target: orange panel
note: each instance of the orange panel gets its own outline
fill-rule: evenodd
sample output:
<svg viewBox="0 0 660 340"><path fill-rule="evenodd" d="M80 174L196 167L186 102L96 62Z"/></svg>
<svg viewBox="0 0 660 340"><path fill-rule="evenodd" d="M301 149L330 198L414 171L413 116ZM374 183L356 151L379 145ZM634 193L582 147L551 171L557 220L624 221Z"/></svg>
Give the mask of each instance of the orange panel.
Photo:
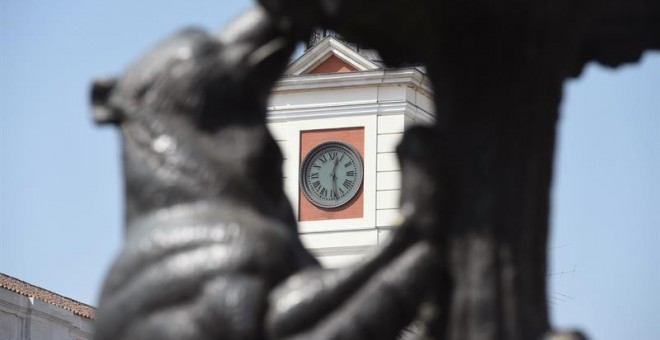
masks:
<svg viewBox="0 0 660 340"><path fill-rule="evenodd" d="M311 203L304 195L301 190L299 192L299 221L331 220L336 219L363 218L364 208L363 186L361 186L356 196L346 204L340 207L331 209L320 208ZM360 154L364 160L364 127L302 131L300 141L300 163L312 148L320 143L327 141L341 141L352 145Z"/></svg>
<svg viewBox="0 0 660 340"><path fill-rule="evenodd" d="M332 55L324 61L319 65L309 72L309 74L332 73L338 73L353 72L358 70L352 66L334 55Z"/></svg>

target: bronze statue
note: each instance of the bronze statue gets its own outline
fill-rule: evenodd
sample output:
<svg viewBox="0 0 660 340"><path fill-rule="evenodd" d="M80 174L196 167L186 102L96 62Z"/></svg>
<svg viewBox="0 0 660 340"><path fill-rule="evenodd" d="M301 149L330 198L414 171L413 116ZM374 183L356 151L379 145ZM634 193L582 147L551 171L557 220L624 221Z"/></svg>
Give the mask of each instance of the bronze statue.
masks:
<svg viewBox="0 0 660 340"><path fill-rule="evenodd" d="M266 100L272 86L287 65L295 40L285 27L256 7L231 24L218 38L196 29L182 30L159 44L118 79L97 81L92 92L96 122L115 124L121 131L126 182L126 244L105 281L97 317L95 339L283 339L288 338L339 339L393 339L416 315L420 305L430 293L426 288L433 283L438 264L435 247L420 238L421 233L439 233L428 226L432 220L400 228L391 242L357 266L337 271L323 270L301 244L291 209L282 189L282 154L265 126ZM418 140L406 144L417 152L409 171L420 170L424 142ZM409 197L408 207L415 211L414 194ZM418 181L429 176L420 171Z"/></svg>
<svg viewBox="0 0 660 340"><path fill-rule="evenodd" d="M440 304L440 309L449 315L445 323L435 325L444 340L518 340L539 339L551 332L546 289L550 199L556 129L564 81L578 75L587 62L598 62L611 67L637 61L644 51L660 49L660 2L656 0L564 0L496 1L480 0L458 1L436 0L258 0L269 12L303 31L315 25L331 29L354 42L377 51L387 65L394 66L410 63L425 65L433 85L437 120L434 129L444 137L449 157L446 162L453 187L447 194L452 207L440 226L446 233L447 242L440 255L447 263L449 284L438 285L436 292L447 290L450 297Z"/></svg>
<svg viewBox="0 0 660 340"><path fill-rule="evenodd" d="M164 41L119 79L96 82L92 95L95 117L99 123L114 123L121 129L126 183L126 245L106 280L98 313L96 339L392 339L415 318L420 321L420 338L458 340L509 340L582 338L579 333L550 331L546 293L546 267L549 202L557 112L565 79L578 75L586 62L597 61L611 66L636 61L644 50L660 49L660 3L654 0L461 1L401 0L259 0L264 7L250 10L217 38L198 30L185 30ZM283 70L296 41L305 41L315 26L326 27L369 48L375 48L390 66L425 63L434 86L437 120L435 127L408 130L399 150L403 173L402 211L406 219L388 243L354 267L336 271L323 271L299 242L292 211L282 191L281 154L265 127L266 97Z"/></svg>

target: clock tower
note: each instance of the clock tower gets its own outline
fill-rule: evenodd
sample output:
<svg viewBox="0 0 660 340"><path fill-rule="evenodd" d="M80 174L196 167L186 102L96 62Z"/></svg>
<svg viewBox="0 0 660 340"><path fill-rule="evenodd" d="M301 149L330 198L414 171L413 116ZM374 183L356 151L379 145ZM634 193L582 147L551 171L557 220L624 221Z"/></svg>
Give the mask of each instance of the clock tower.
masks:
<svg viewBox="0 0 660 340"><path fill-rule="evenodd" d="M423 68L385 69L374 51L361 49L345 42L335 35L322 32L298 59L292 62L284 77L275 87L269 106L268 125L284 154L285 189L294 209L303 243L327 267L339 267L357 260L370 248L379 243L398 222L398 204L400 193L400 170L395 151L406 127L415 124L428 124L434 120L431 86Z"/></svg>

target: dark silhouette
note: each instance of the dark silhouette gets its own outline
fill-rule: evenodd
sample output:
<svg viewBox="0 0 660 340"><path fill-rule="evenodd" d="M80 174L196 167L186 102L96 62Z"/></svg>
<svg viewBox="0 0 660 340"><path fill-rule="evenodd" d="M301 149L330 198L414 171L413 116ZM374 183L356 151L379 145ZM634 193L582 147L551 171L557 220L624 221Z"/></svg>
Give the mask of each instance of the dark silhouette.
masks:
<svg viewBox="0 0 660 340"><path fill-rule="evenodd" d="M335 271L323 270L301 244L292 211L282 189L282 155L265 124L267 96L288 62L295 39L259 8L249 11L216 37L195 29L185 29L157 45L120 78L96 81L91 92L96 122L114 124L121 130L126 191L126 243L104 284L96 321L95 339L269 339L302 338L393 339L416 316L419 305L428 298L438 264L435 246L419 237L430 230L428 225L402 226L389 243L354 267ZM425 152L420 141L411 144L418 154ZM411 194L408 204L414 211L416 196Z"/></svg>
<svg viewBox="0 0 660 340"><path fill-rule="evenodd" d="M564 80L578 75L586 63L593 60L611 66L636 61L644 50L660 48L660 2L653 0L457 1L401 0L260 0L266 11L250 10L217 39L197 30L186 30L165 41L116 81L96 82L92 95L97 121L117 123L123 135L127 201L127 243L105 283L99 311L96 339L226 339L299 338L324 339L392 339L416 316L422 338L460 340L583 339L579 333L550 331L546 293L548 214L557 116ZM365 47L376 49L388 65L425 64L435 89L437 121L434 127L408 130L399 151L403 172L402 211L407 218L390 242L355 267L339 271L323 271L299 243L291 210L282 191L281 154L265 127L266 98L276 79L283 71L295 41L306 41L316 26L332 30Z"/></svg>
<svg viewBox="0 0 660 340"><path fill-rule="evenodd" d="M452 205L451 216L437 220L449 222L438 227L447 231L447 246L440 255L447 259L450 285L438 287L438 291L449 289L449 298L439 308L449 314L446 325L437 324L443 339L458 340L499 339L516 340L539 339L550 330L546 292L546 274L549 198L551 184L557 112L565 79L578 76L586 62L595 61L611 66L637 61L643 51L660 48L660 2L653 0L454 1L434 0L338 0L316 1L292 0L259 0L269 11L304 32L316 25L332 30L365 47L376 49L388 65L395 66L410 63L426 65L434 87L437 119L435 132L445 137L449 158L446 163L453 186L447 194Z"/></svg>

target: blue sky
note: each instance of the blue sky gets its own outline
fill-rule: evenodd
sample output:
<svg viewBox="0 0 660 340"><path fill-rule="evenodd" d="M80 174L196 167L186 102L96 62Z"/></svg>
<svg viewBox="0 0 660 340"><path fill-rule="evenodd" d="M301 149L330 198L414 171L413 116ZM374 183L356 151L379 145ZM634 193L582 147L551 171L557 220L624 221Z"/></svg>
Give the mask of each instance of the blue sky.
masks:
<svg viewBox="0 0 660 340"><path fill-rule="evenodd" d="M119 248L121 239L121 190L118 137L113 129L95 127L91 122L88 105L88 89L91 78L117 74L154 42L185 25L196 25L215 31L251 3L247 1L147 1L62 0L58 1L0 0L0 271L93 305L105 270ZM580 326L595 339L659 339L660 331L660 231L660 53L647 53L642 63L613 70L590 64L581 78L567 83L561 109L552 205L551 263L552 269L550 296L553 322L561 327Z"/></svg>

